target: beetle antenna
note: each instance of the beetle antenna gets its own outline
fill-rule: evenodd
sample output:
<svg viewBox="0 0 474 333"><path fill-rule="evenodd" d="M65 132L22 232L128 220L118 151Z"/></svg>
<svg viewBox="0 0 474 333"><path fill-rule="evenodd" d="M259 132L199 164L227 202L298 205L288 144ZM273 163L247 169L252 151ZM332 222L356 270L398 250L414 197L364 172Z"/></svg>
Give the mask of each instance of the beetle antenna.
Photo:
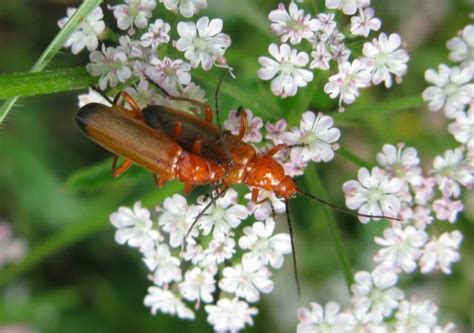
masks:
<svg viewBox="0 0 474 333"><path fill-rule="evenodd" d="M94 86L90 86L90 88L98 93L108 102L112 105L114 105L114 103L111 98L104 93L105 92L99 89L99 88Z"/></svg>
<svg viewBox="0 0 474 333"><path fill-rule="evenodd" d="M297 193L308 197L314 200L324 204L338 211L340 211L350 215L371 218L380 218L401 221L401 219L400 218L382 215L373 215L358 213L352 211L338 206L331 203L312 194L306 192L300 189L297 189Z"/></svg>
<svg viewBox="0 0 474 333"><path fill-rule="evenodd" d="M207 204L202 211L200 211L198 215L196 217L186 233L184 239L188 239L187 238L192 230L196 225L198 221L204 214L217 200L219 198L225 194L226 190L222 190L221 192L216 195L216 196L211 198L211 199Z"/></svg>
<svg viewBox="0 0 474 333"><path fill-rule="evenodd" d="M224 73L219 80L219 81L216 88L215 95L215 108L216 112L217 124L222 131L220 116L219 99L219 97L220 89L225 76L225 73Z"/></svg>
<svg viewBox="0 0 474 333"><path fill-rule="evenodd" d="M298 273L296 255L296 251L294 242L294 238L291 220L290 211L289 201L285 199L285 204L286 208L288 225L291 243L292 253L293 267L294 275L297 287L298 297L301 298L301 290Z"/></svg>
<svg viewBox="0 0 474 333"><path fill-rule="evenodd" d="M215 108L217 124L222 133L223 135L221 121L220 117L219 98L220 89L224 79L225 75L225 73L224 73L219 80L219 81L216 88L215 95ZM231 160L231 156L225 136L222 136L223 140L222 140L225 153L228 160Z"/></svg>

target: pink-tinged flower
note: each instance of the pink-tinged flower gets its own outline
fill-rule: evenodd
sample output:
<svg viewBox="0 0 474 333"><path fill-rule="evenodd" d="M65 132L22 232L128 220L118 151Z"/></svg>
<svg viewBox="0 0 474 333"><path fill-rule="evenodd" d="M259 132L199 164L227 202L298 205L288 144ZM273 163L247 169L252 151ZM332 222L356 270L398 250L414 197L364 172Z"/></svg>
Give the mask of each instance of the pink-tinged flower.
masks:
<svg viewBox="0 0 474 333"><path fill-rule="evenodd" d="M290 149L289 159L283 163L284 170L286 175L292 177L303 175L305 170L308 165L308 160L304 158L304 156L301 152L294 149Z"/></svg>
<svg viewBox="0 0 474 333"><path fill-rule="evenodd" d="M428 225L432 224L433 220L432 211L431 209L425 206L417 206L414 211L412 218L414 220L414 224L417 229L424 230Z"/></svg>
<svg viewBox="0 0 474 333"><path fill-rule="evenodd" d="M359 12L359 16L355 16L351 17L351 33L356 36L361 36L368 37L371 31L378 31L381 26L381 22L378 18L374 17L374 10L371 8L365 8L364 10Z"/></svg>
<svg viewBox="0 0 474 333"><path fill-rule="evenodd" d="M420 186L423 180L421 168L419 166L419 160L416 149L411 147L405 147L404 144L400 144L396 147L392 145L386 144L382 147L382 152L377 153L377 161L381 167L384 167L386 171L394 177L397 177L410 183L415 186Z"/></svg>
<svg viewBox="0 0 474 333"><path fill-rule="evenodd" d="M152 49L156 49L159 45L168 43L170 40L169 32L171 28L169 24L158 18L154 23L150 24L148 28L148 32L144 33L141 37L141 45L145 48L151 47Z"/></svg>
<svg viewBox="0 0 474 333"><path fill-rule="evenodd" d="M358 59L356 59L351 63L347 61L339 64L339 72L336 74L329 77L329 81L324 85L324 91L333 99L339 97L339 106L343 102L347 104L353 103L359 95L359 88L369 87L371 80L371 74L367 66Z"/></svg>
<svg viewBox="0 0 474 333"><path fill-rule="evenodd" d="M117 19L117 24L119 28L123 30L133 29L134 24L137 28L142 29L146 27L148 23L148 19L152 17L152 12L156 5L156 0L125 0L125 4L122 4L113 6L109 6L110 9L113 9L115 18Z"/></svg>
<svg viewBox="0 0 474 333"><path fill-rule="evenodd" d="M271 22L271 28L276 34L281 36L281 42L285 43L288 41L294 45L300 43L302 39L310 39L313 35L315 30L317 29L318 21L307 14L305 16L304 10L298 8L295 2L291 2L288 7L288 12L285 8L285 4L281 3L278 5L278 9L271 11L268 17Z"/></svg>
<svg viewBox="0 0 474 333"><path fill-rule="evenodd" d="M404 293L399 288L395 287L397 280L397 275L391 270L382 267L376 269L371 273L363 271L356 273L354 277L355 283L350 287L353 293L352 298L352 302L354 309L366 309L366 316L367 320L373 323L381 323L383 319L391 315L392 311L397 308L398 304L404 297Z"/></svg>
<svg viewBox="0 0 474 333"><path fill-rule="evenodd" d="M239 240L239 246L243 249L250 250L243 255L256 262L259 262L263 265L269 264L274 268L279 268L282 266L284 259L283 255L291 253L291 243L289 235L285 233L279 233L274 235L275 223L274 218L267 218L266 222L255 222L252 226L243 228L244 234Z"/></svg>
<svg viewBox="0 0 474 333"><path fill-rule="evenodd" d="M326 0L325 4L327 8L341 10L344 14L349 15L354 15L358 9L360 9L366 7L370 5L370 0Z"/></svg>
<svg viewBox="0 0 474 333"><path fill-rule="evenodd" d="M450 60L460 62L462 67L469 67L472 72L474 72L474 23L466 26L458 36L451 39L447 42L447 47L450 51L449 58Z"/></svg>
<svg viewBox="0 0 474 333"><path fill-rule="evenodd" d="M447 197L442 198L438 199L433 202L433 210L435 211L437 219L442 220L447 220L451 223L456 222L457 214L464 209L463 203L459 200L454 201Z"/></svg>
<svg viewBox="0 0 474 333"><path fill-rule="evenodd" d="M184 279L179 285L179 289L181 294L183 298L189 301L197 301L199 305L200 300L206 303L209 303L213 301L212 293L214 292L216 288L215 281L213 275L208 270L203 270L197 266L186 272Z"/></svg>
<svg viewBox="0 0 474 333"><path fill-rule="evenodd" d="M401 270L408 272L413 271L416 267L416 260L421 256L422 252L421 247L426 243L428 236L426 232L422 230L418 230L411 226L403 228L398 224L396 224L391 228L386 228L383 233L384 238L379 237L375 237L375 242L384 247L377 252L374 258L375 262L381 262L384 267L393 268L397 273Z"/></svg>
<svg viewBox="0 0 474 333"><path fill-rule="evenodd" d="M428 102L428 106L431 111L437 111L443 108L445 115L449 118L454 118L458 112L462 112L467 104L474 98L474 84L468 82L472 81L473 72L468 68L463 68L455 67L451 68L441 63L438 67L438 72L432 69L428 69L425 73L425 78L427 82L434 84L424 90L422 95L424 100Z"/></svg>
<svg viewBox="0 0 474 333"><path fill-rule="evenodd" d="M174 94L179 91L178 87L189 84L191 80L191 76L189 72L191 69L191 65L180 59L173 60L167 57L161 60L154 56L151 56L150 65L145 72L152 80L159 83L161 87L169 93Z"/></svg>
<svg viewBox="0 0 474 333"><path fill-rule="evenodd" d="M287 127L287 123L285 119L279 119L274 125L270 122L266 122L265 127L267 131L266 138L267 139L272 141L275 145L283 143L282 136L285 131Z"/></svg>
<svg viewBox="0 0 474 333"><path fill-rule="evenodd" d="M158 231L153 229L153 224L150 218L150 213L148 209L142 207L139 201L134 204L133 210L127 207L120 207L117 212L112 213L110 216L110 221L117 229L115 236L115 240L117 243L122 245L126 243L132 247L138 247L144 250L153 248L155 242L162 240L162 237Z"/></svg>
<svg viewBox="0 0 474 333"><path fill-rule="evenodd" d="M466 113L462 112L458 112L455 118L455 122L451 123L448 127L448 131L453 134L455 139L459 142L466 145L467 149L474 152L474 104L471 104L469 108Z"/></svg>
<svg viewBox="0 0 474 333"><path fill-rule="evenodd" d="M12 238L12 230L10 225L0 220L0 268L6 264L18 261L26 254L28 248L27 243L25 240L18 238Z"/></svg>
<svg viewBox="0 0 474 333"><path fill-rule="evenodd" d="M201 17L196 23L192 22L179 22L177 28L180 38L176 43L176 47L179 51L184 52L185 58L189 60L193 68L197 68L201 63L204 70L209 70L213 65L215 60L223 57L226 50L231 45L231 38L226 34L222 33L223 21L220 19L213 19L211 20L207 17Z"/></svg>
<svg viewBox="0 0 474 333"><path fill-rule="evenodd" d="M336 29L337 25L335 21L335 14L333 13L319 13L316 18L318 22L317 23L317 31L323 32L322 33L326 36L328 36L332 34Z"/></svg>
<svg viewBox="0 0 474 333"><path fill-rule="evenodd" d="M253 325L253 321L252 316L255 316L259 312L256 308L247 306L249 305L245 302L241 301L237 298L231 299L223 298L218 301L216 305L206 305L205 310L208 314L208 322L213 326L215 331L220 332L228 332L234 333L244 328L246 324Z"/></svg>
<svg viewBox="0 0 474 333"><path fill-rule="evenodd" d="M99 42L99 35L102 34L105 28L105 24L103 21L103 13L101 7L96 7L80 24L67 40L64 44L64 47L71 47L72 54L77 54L87 46L88 51L92 51L97 49ZM58 27L63 28L76 11L76 8L71 7L67 9L67 16L58 21Z"/></svg>
<svg viewBox="0 0 474 333"><path fill-rule="evenodd" d="M188 206L185 197L178 194L176 194L171 197L166 198L163 203L163 208L157 208L158 213L161 213L158 219L159 224L165 232L169 233L169 243L171 247L177 247L183 244L183 242L194 242L193 238L197 236L198 232L197 228L193 228L193 230L189 230L199 212L198 208L195 206ZM189 231L189 234L185 241L184 238Z"/></svg>
<svg viewBox="0 0 474 333"><path fill-rule="evenodd" d="M222 240L212 239L209 244L207 249L204 252L205 260L205 264L208 268L209 265L214 266L218 264L222 263L226 260L230 260L235 253L236 252L235 247L236 242L233 238L229 237Z"/></svg>
<svg viewBox="0 0 474 333"><path fill-rule="evenodd" d="M261 266L260 262L254 262L252 258L244 257L242 260L242 264L238 264L232 267L225 267L222 273L223 276L219 283L220 289L226 292L234 294L237 297L243 298L248 302L257 302L260 298L260 292L265 293L270 293L273 289L273 283L271 279L271 273L265 266Z"/></svg>
<svg viewBox="0 0 474 333"><path fill-rule="evenodd" d="M324 308L319 304L311 301L311 310L301 307L298 310L298 316L299 322L297 326L297 333L304 333L323 332L327 333L332 332L348 333L352 332L350 328L352 319L350 315L345 313L340 312L340 305L334 302L330 302L325 305Z"/></svg>
<svg viewBox="0 0 474 333"><path fill-rule="evenodd" d="M205 258L204 250L202 246L198 244L194 243L187 243L186 246L185 251L180 252L180 256L186 261L190 262L194 265L203 267L202 266Z"/></svg>
<svg viewBox="0 0 474 333"><path fill-rule="evenodd" d="M392 85L392 74L399 78L406 74L408 61L409 57L405 50L400 48L401 44L401 37L397 34L392 34L387 37L386 33L381 33L377 39L373 39L371 44L370 42L364 43L363 49L363 53L367 60L369 65L373 67L372 74L372 82L377 85L384 81L385 87L390 88Z"/></svg>
<svg viewBox="0 0 474 333"><path fill-rule="evenodd" d="M251 200L251 193L247 193L245 196L245 199L249 200L247 206L248 211L253 213L256 219L260 221L265 221L269 217L275 214L281 214L286 212L286 206L283 200L279 198L272 192L264 190L260 190L257 199L257 204Z"/></svg>
<svg viewBox="0 0 474 333"><path fill-rule="evenodd" d="M428 300L422 301L413 298L409 301L401 301L396 317L395 332L402 332L430 333L437 321L436 313L438 309L435 304Z"/></svg>
<svg viewBox="0 0 474 333"><path fill-rule="evenodd" d="M298 152L302 155L302 159L307 161L311 160L315 162L328 162L334 158L334 149L337 148L337 141L340 136L340 130L332 126L335 124L332 118L321 113L317 115L311 111L307 111L302 116L300 127L292 130L283 134L283 138L284 142L290 145L303 145L303 147L295 147L290 149Z"/></svg>
<svg viewBox="0 0 474 333"><path fill-rule="evenodd" d="M376 323L371 320L368 314L368 308L363 308L355 307L350 309L350 313L347 314L351 316L349 323L348 328L350 328L350 332L365 333L389 333L389 324L385 323L386 322Z"/></svg>
<svg viewBox="0 0 474 333"><path fill-rule="evenodd" d="M313 59L308 67L312 69L316 68L324 70L328 70L330 68L330 64L329 63L332 58L331 54L328 50L326 45L321 43L318 43L315 47L313 51L312 50L311 55Z"/></svg>
<svg viewBox="0 0 474 333"><path fill-rule="evenodd" d="M246 142L260 142L262 139L262 135L260 131L263 126L262 118L258 117L254 117L252 111L249 109L242 109L246 114L246 119L247 125L244 137L241 139ZM239 134L241 127L241 114L237 114L237 110L232 110L229 114L227 119L224 121L224 125L225 129L230 130L232 134L237 135Z"/></svg>
<svg viewBox="0 0 474 333"><path fill-rule="evenodd" d="M351 51L342 43L338 43L340 44L334 44L329 47L332 58L333 59L339 64L346 62L349 58L351 54Z"/></svg>
<svg viewBox="0 0 474 333"><path fill-rule="evenodd" d="M160 2L163 2L166 8L171 11L179 11L184 17L189 18L196 14L201 10L207 8L207 0L160 0Z"/></svg>
<svg viewBox="0 0 474 333"><path fill-rule="evenodd" d="M279 48L277 44L271 44L268 49L271 55L276 60L266 57L259 57L259 62L262 67L258 71L258 77L263 80L271 80L271 89L274 95L284 98L296 95L297 91L299 87L305 87L309 82L313 80L313 73L310 71L304 68L309 62L308 54L304 52L300 52L298 53L296 49L291 49L288 44L282 44Z"/></svg>
<svg viewBox="0 0 474 333"><path fill-rule="evenodd" d="M401 206L398 196L403 188L403 182L397 178L389 178L382 169L376 167L372 169L371 173L365 168L360 169L358 173L358 181L352 180L348 181L343 184L343 189L345 193L346 203L347 207L354 210L358 209L358 213L370 215L385 215L395 217L399 213ZM366 217L358 217L362 223L367 223L370 219ZM374 220L378 220L376 217Z"/></svg>
<svg viewBox="0 0 474 333"><path fill-rule="evenodd" d="M248 217L249 213L245 206L237 204L237 192L232 189L228 189L225 195L217 199L213 205L209 208L199 220L197 224L202 231L203 235L209 235L212 231L212 237L217 240L224 240L234 227L235 229L242 221ZM200 203L200 209L204 208L208 203L210 199L209 198Z"/></svg>
<svg viewBox="0 0 474 333"><path fill-rule="evenodd" d="M444 156L437 156L434 160L433 165L434 169L433 171L435 179L444 196L458 198L461 192L461 185L471 190L474 180L474 165L471 165L464 157L463 150L460 148L456 148L458 149L445 151Z"/></svg>
<svg viewBox="0 0 474 333"><path fill-rule="evenodd" d="M128 87L124 89L142 108L146 107L148 105L153 105L158 103L161 99L161 95L157 91L155 87L151 85L148 81L142 80L134 87Z"/></svg>
<svg viewBox="0 0 474 333"><path fill-rule="evenodd" d="M179 259L171 255L169 247L165 244L160 244L147 249L143 251L144 257L143 261L151 272L153 273L153 282L158 286L162 286L171 282L176 281L181 281L182 276L180 266L181 263Z"/></svg>
<svg viewBox="0 0 474 333"><path fill-rule="evenodd" d="M417 204L421 205L425 205L433 198L434 194L434 188L436 184L435 178L431 177L423 177L422 180L421 184L417 186L414 186L413 189L415 193L415 200Z"/></svg>
<svg viewBox="0 0 474 333"><path fill-rule="evenodd" d="M460 260L459 248L463 237L462 236L461 232L456 230L450 233L446 232L439 237L434 237L424 246L423 253L419 261L422 273L429 273L436 269L441 269L444 273L449 274L451 273L451 264Z"/></svg>
<svg viewBox="0 0 474 333"><path fill-rule="evenodd" d="M94 76L100 76L99 81L99 89L104 90L108 87L106 86L115 87L120 82L124 82L132 76L132 72L128 66L128 60L126 54L112 47L106 47L102 44L102 51L93 51L90 55L90 62L86 67L87 71Z"/></svg>
<svg viewBox="0 0 474 333"><path fill-rule="evenodd" d="M145 58L144 53L144 51L141 44L139 40L135 40L131 39L131 37L127 35L124 35L119 38L119 42L120 46L116 48L118 49L117 50L126 54L126 55L129 59L140 58ZM138 60L140 59L136 59L134 60Z"/></svg>
<svg viewBox="0 0 474 333"><path fill-rule="evenodd" d="M157 311L159 311L165 314L176 315L182 319L194 319L195 317L193 311L188 308L182 301L182 300L175 295L171 291L157 287L148 287L148 295L145 297L144 302L145 306L150 307L152 315L156 315Z"/></svg>

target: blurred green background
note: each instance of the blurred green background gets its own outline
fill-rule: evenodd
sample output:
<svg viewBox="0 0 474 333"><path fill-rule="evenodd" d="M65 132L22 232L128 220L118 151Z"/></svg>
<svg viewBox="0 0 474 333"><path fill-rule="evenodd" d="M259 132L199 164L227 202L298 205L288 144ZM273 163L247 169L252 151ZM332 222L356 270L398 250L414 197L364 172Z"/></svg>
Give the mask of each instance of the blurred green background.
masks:
<svg viewBox="0 0 474 333"><path fill-rule="evenodd" d="M173 193L182 193L182 186L174 182L157 191L149 174L136 166L117 180L110 175L110 154L85 138L76 127L72 119L77 109L77 92L21 98L0 130L0 218L11 223L16 237L26 238L29 248L26 257L19 262L0 269L0 333L12 325L27 332L212 332L201 311L196 320L189 322L165 315L152 316L142 304L148 285L146 270L136 250L114 243L114 229L108 222L108 215L122 205L130 205L139 200L151 208ZM372 0L376 15L383 20L382 31L400 33L411 56L409 71L402 84L388 90L382 87L363 90L361 98L344 113L335 115L336 125L342 129L342 152L330 163L309 168L307 176L297 180L308 191L326 195L331 202L343 205L342 182L356 178L358 166L342 156L350 152L372 165L383 144L403 142L418 149L426 171L430 168L434 156L458 145L446 131L448 122L441 113L429 113L419 100L425 85L423 72L448 60L445 42L470 22L468 15L474 12L473 2L460 0ZM266 16L279 2L270 0L244 1L208 0L209 8L200 14L224 19L224 31L232 37L233 43L226 53L229 63L236 68L237 79L225 82L221 101L223 114L240 105L248 106L265 120L287 119L291 125L297 125L300 114L308 109L334 113L337 107L322 91L326 78L323 74L295 97L284 100L271 95L268 82L256 81L257 56L266 55L268 45L279 40L272 33ZM322 303L333 299L347 305L348 295L325 220L327 216L325 210L303 198L292 201L298 256L304 296L298 301L291 269L291 260L287 260L283 269L274 273L275 292L264 296L258 307L260 312L249 332L290 332L296 330L296 307L315 301ZM2 0L0 4L0 73L26 72L58 31L57 20L64 17L68 6L78 6L79 1L57 0ZM469 192L464 200L466 208L455 227L463 231L462 262L455 264L452 275L404 275L400 284L408 295L417 295L438 302L441 322L454 321L462 331L472 331L473 319L473 194ZM331 212L338 225L354 271L372 269L373 237L380 234L384 227L383 223L362 225L353 217ZM47 68L56 69L83 66L88 62L87 51L73 57L68 49L64 49ZM211 101L220 71L196 72L195 81L204 87ZM306 8L323 8L323 0L309 2ZM113 22L113 17L103 4L107 22ZM157 16L167 14L161 9L155 12ZM286 224L280 223L279 228L286 231Z"/></svg>

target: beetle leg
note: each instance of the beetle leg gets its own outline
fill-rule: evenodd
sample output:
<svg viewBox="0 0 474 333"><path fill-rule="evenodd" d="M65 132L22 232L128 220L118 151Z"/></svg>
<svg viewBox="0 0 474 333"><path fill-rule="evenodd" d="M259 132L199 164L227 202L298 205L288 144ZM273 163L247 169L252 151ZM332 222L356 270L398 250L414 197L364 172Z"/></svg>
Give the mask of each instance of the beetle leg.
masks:
<svg viewBox="0 0 474 333"><path fill-rule="evenodd" d="M127 103L131 108L130 110L133 112L135 118L142 121L143 117L140 105L125 91L119 91L121 92L117 93L113 101L113 105L117 105L119 98L122 97Z"/></svg>
<svg viewBox="0 0 474 333"><path fill-rule="evenodd" d="M168 180L160 176L155 173L152 174L154 181L155 185L159 188L163 186L167 181Z"/></svg>
<svg viewBox="0 0 474 333"><path fill-rule="evenodd" d="M112 166L112 174L114 177L118 177L119 176L129 169L132 166L133 162L131 159L125 159L123 163L118 168L117 166L118 156L115 155L113 159Z"/></svg>
<svg viewBox="0 0 474 333"><path fill-rule="evenodd" d="M171 100L189 102L187 103L193 104L201 109L201 113L204 114L204 119L208 122L212 122L213 115L212 113L212 109L208 103L205 103L201 101L190 98L172 95L169 93L162 87L157 83L150 78L149 76L145 75L146 79L152 84L160 90L167 98Z"/></svg>
<svg viewBox="0 0 474 333"><path fill-rule="evenodd" d="M246 132L247 128L247 114L242 106L237 109L236 115L241 117L240 122L240 128L238 136L239 139L242 139L244 136Z"/></svg>
<svg viewBox="0 0 474 333"><path fill-rule="evenodd" d="M288 145L284 144L280 144L273 146L271 149L266 152L266 155L270 157L274 156L276 154L283 149L288 148Z"/></svg>
<svg viewBox="0 0 474 333"><path fill-rule="evenodd" d="M187 195L192 191L193 185L190 183L185 183L184 190L184 194Z"/></svg>
<svg viewBox="0 0 474 333"><path fill-rule="evenodd" d="M202 154L201 153L202 147L202 140L201 140L197 139L199 140L194 141L192 149L193 154L198 155Z"/></svg>
<svg viewBox="0 0 474 333"><path fill-rule="evenodd" d="M259 189L257 188L253 188L252 191L252 201L253 203L257 203L258 201Z"/></svg>
<svg viewBox="0 0 474 333"><path fill-rule="evenodd" d="M183 128L183 126L181 122L176 122L175 129L172 137L173 141L177 141L180 136L181 136Z"/></svg>

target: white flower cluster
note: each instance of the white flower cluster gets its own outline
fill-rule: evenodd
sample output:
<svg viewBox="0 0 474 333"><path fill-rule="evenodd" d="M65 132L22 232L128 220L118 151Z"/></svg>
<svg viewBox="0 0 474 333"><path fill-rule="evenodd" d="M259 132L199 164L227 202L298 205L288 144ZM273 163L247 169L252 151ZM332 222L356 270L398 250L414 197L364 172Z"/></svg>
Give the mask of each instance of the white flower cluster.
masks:
<svg viewBox="0 0 474 333"><path fill-rule="evenodd" d="M355 273L355 282L352 286L351 306L341 311L340 305L332 301L323 306L317 303L311 303L311 310L303 307L298 310L298 317L300 321L297 327L297 333L312 333L316 332L327 333L344 333L361 332L378 333L401 332L436 332L455 333L454 323L449 323L444 326L440 326L436 315L438 308L434 303L428 300L421 300L414 297L406 299L403 291L396 286L397 275L390 271L379 267L370 272L362 271Z"/></svg>
<svg viewBox="0 0 474 333"><path fill-rule="evenodd" d="M351 209L358 209L359 213L374 215L382 215L399 218L401 221L391 220L391 226L384 230L383 237L376 237L374 242L383 247L376 254L374 258L377 263L396 272L413 272L419 265L421 272L428 273L440 268L444 273L450 273L450 264L460 259L458 251L462 236L459 231L446 232L436 236L429 236L429 229L435 220L455 223L459 212L464 209L460 197L462 187L471 189L473 184L474 166L467 158L462 148L446 151L443 156L435 157L433 169L426 175L422 174L416 149L409 147L405 147L401 144L398 148L391 145L385 145L377 157L380 167L374 167L371 172L364 168L359 171L358 181L352 180L345 183L343 187L346 197L346 205ZM362 222L366 223L370 220L365 217L359 217Z"/></svg>
<svg viewBox="0 0 474 333"><path fill-rule="evenodd" d="M408 56L405 50L401 48L402 42L399 35L382 33L376 38L363 44L362 55L351 60L351 51L344 43L346 36L341 32L348 29L338 29L334 13L320 13L313 17L300 9L296 3L291 1L287 9L282 2L276 10L271 11L268 17L271 22L271 28L281 39L282 45L273 44L269 45L269 52L273 59L268 57L260 57L259 62L262 67L258 72L258 77L263 80L271 80L271 89L274 94L283 98L296 95L298 88L307 86L313 79L314 75L310 69L329 70L333 67L337 67L339 72L330 76L328 81L324 87L324 91L332 98L339 98L339 106L343 102L347 104L353 103L359 95L359 89L383 83L389 89L392 85L394 76L398 81L406 73ZM368 37L371 31L378 31L381 26L381 21L374 17L374 10L370 7L370 0L326 0L326 8L334 10L340 10L346 15L351 15L350 38L358 36ZM304 48L311 47L311 62L307 52L294 49L290 45L300 45Z"/></svg>
<svg viewBox="0 0 474 333"><path fill-rule="evenodd" d="M269 268L281 268L285 256L291 252L290 236L285 233L275 233L275 222L272 216L243 228L243 233L237 227L252 214L248 208L237 203L237 192L230 189L205 212L195 227L189 232L196 217L208 203L209 198L200 198L197 205L189 205L183 196L176 194L164 200L163 207L156 209L156 218L137 201L133 209L122 207L110 216L111 223L117 228L115 239L120 244L126 244L139 250L150 273L149 277L153 284L144 300L146 306L151 308L152 313L161 312L187 319L195 319L195 313L187 303L193 303L195 311L204 303L209 323L213 325L216 331L238 331L248 324L253 324L252 316L257 315L257 309L248 304L259 301L261 293L270 293L273 289L272 273Z"/></svg>
<svg viewBox="0 0 474 333"><path fill-rule="evenodd" d="M374 256L376 267L372 272L359 272L355 274L350 307L342 311L337 303L331 302L323 306L312 302L310 310L303 308L298 311L300 322L296 332L455 332L454 324L450 323L443 327L438 325L437 306L429 300L405 299L405 293L396 286L399 274L412 272L418 269L425 274L438 270L450 275L452 264L460 260L459 248L463 238L461 232L457 230L438 233L435 220L456 223L458 214L464 209L461 199L462 188L471 189L474 183L474 169L473 124L474 118L473 97L468 94L473 85L464 80L459 80L460 76L472 78L471 62L465 51L472 43L472 38L466 34L473 25L464 28L462 37L456 37L448 42L448 47L451 51L450 58L463 61L462 68L450 68L445 65L440 65L439 87L430 87L422 94L429 102L430 110L435 103L439 109L443 107L447 117L457 119L447 127L461 146L434 158L433 167L428 173L423 174L416 149L401 144L397 147L387 144L377 156L378 166L369 171L365 167L359 170L358 181L350 180L343 185L347 207L363 214L392 216L401 220L390 220L390 227L384 230L382 237L375 237L375 243L381 246ZM337 1L344 8L358 1ZM437 75L430 69L426 74L428 81ZM369 222L368 218L360 216L361 223ZM433 95L433 100L425 97Z"/></svg>
<svg viewBox="0 0 474 333"><path fill-rule="evenodd" d="M145 80L145 74L160 84L167 92L198 100L205 100L204 91L191 80L190 70L200 67L208 71L214 66L228 68L224 55L231 42L230 36L222 32L223 20L200 17L196 22L177 22L178 39L172 42L172 46L182 53L186 60L159 56L171 43L170 25L161 19L149 22L156 5L156 0L125 0L123 4L109 6L117 21L118 28L126 32L119 39L119 45L115 47L102 44L99 49L99 40L105 28L102 9L98 7L85 19L65 44L66 47L71 47L74 54L78 53L86 47L90 52L90 63L85 67L93 76L99 76L98 86L102 91L120 85L127 86L126 91L143 106L154 103L168 104L176 106L177 102L171 102L163 97L161 93ZM184 17L189 18L208 6L206 0L161 0L168 10L179 11ZM67 17L60 20L58 23L61 28L76 10L69 7ZM94 100L93 96L81 96L81 99Z"/></svg>
<svg viewBox="0 0 474 333"><path fill-rule="evenodd" d="M447 42L447 46L450 51L449 59L455 62L460 62L459 66L450 67L445 64L440 64L437 71L429 68L425 73L425 77L426 81L433 85L425 89L423 93L423 99L428 102L428 106L431 111L437 111L442 110L448 118L456 120L450 127L449 130L455 137L460 142L467 145L472 151L473 141L473 126L474 118L472 110L474 106L474 24L470 24L463 29L458 36L451 39Z"/></svg>

